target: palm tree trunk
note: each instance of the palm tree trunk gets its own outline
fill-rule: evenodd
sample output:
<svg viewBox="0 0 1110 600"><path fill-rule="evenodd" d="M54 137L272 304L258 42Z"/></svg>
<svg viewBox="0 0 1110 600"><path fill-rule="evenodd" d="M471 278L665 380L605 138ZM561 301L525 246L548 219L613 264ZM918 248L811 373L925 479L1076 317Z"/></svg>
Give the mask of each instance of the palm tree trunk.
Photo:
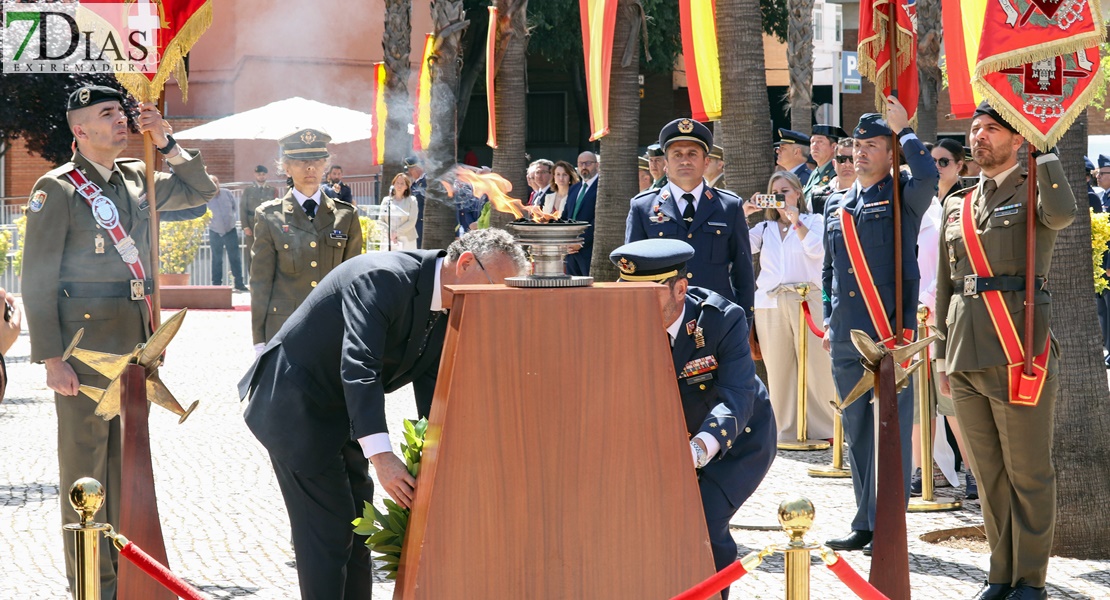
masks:
<svg viewBox="0 0 1110 600"><path fill-rule="evenodd" d="M1102 342L1094 305L1090 216L1084 197L1085 183L1083 160L1087 145L1087 119L1085 111L1065 135L1059 145L1062 163L1079 204L1078 218L1057 237L1051 273L1051 288L1053 293L1051 329L1061 345L1060 384L1055 411L1053 458L1057 476L1057 520L1052 554L1083 559L1107 559L1110 555L1106 540L1110 535L1110 514L1105 509L1106 498L1110 495L1110 420L1105 417L1109 400L1106 372L1102 359Z"/></svg>
<svg viewBox="0 0 1110 600"><path fill-rule="evenodd" d="M917 0L918 38L917 61L919 73L919 85L920 89L917 114L917 123L915 129L918 137L925 142L936 142L938 123L937 107L939 100L941 77L939 59L942 40L941 7L940 0Z"/></svg>
<svg viewBox="0 0 1110 600"><path fill-rule="evenodd" d="M445 188L437 181L455 166L457 153L457 109L460 71L459 58L461 36L468 23L464 18L463 0L431 0L431 11L437 46L432 57L432 96L431 100L432 124L431 138L425 159L428 181L424 214L424 248L445 248L453 241L457 218L453 201L447 197Z"/></svg>
<svg viewBox="0 0 1110 600"><path fill-rule="evenodd" d="M527 0L497 0L499 14L497 52L499 64L486 67L497 69L495 77L497 147L493 152L493 171L504 177L512 184L513 196L526 201L529 189L526 182L527 159L525 153L527 118L526 106L527 86L525 77L527 38L526 20ZM491 211L491 226L501 227L514 219L513 214Z"/></svg>
<svg viewBox="0 0 1110 600"><path fill-rule="evenodd" d="M488 26L488 14L487 7L483 5L471 8L466 14L466 18L472 23L466 29L461 43L465 49L462 62L461 80L459 88L458 113L458 123L465 123L475 85L484 72L485 64L485 43Z"/></svg>
<svg viewBox="0 0 1110 600"><path fill-rule="evenodd" d="M601 139L599 169L603 172L599 178L594 227L594 243L590 274L597 281L614 281L620 276L608 257L611 251L624 243L625 224L628 216L630 199L638 192L637 156L640 106L638 90L640 32L642 10L637 0L619 0L615 28L609 94L609 134Z"/></svg>
<svg viewBox="0 0 1110 600"><path fill-rule="evenodd" d="M760 6L759 0L718 0L716 13L722 94L722 117L716 129L721 132L727 167L727 179L730 188L745 197L763 191L772 172L772 143L769 99L767 94Z"/></svg>
<svg viewBox="0 0 1110 600"><path fill-rule="evenodd" d="M788 22L787 45L787 55L789 67L789 89L788 96L790 108L791 129L804 133L810 134L813 116L812 105L813 54L813 31L812 14L814 6L813 0L787 0ZM728 47L731 52L735 47ZM762 22L757 19L756 24Z"/></svg>
<svg viewBox="0 0 1110 600"><path fill-rule="evenodd" d="M403 158L412 149L412 138L407 129L412 115L412 105L408 91L407 84L410 72L411 32L411 2L407 0L386 0L385 26L382 41L383 53L386 70L386 103L388 112L385 127L385 161L383 165L383 183L401 171Z"/></svg>

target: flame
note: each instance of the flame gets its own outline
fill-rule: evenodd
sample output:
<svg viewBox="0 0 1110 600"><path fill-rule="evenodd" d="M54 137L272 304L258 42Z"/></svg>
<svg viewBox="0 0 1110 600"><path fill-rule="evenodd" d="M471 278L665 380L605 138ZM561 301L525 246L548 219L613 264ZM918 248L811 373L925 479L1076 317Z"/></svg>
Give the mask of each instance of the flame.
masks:
<svg viewBox="0 0 1110 600"><path fill-rule="evenodd" d="M540 209L532 211L531 217L534 222L539 223L545 223L559 220L561 215L560 211L556 211L553 213L547 213Z"/></svg>
<svg viewBox="0 0 1110 600"><path fill-rule="evenodd" d="M510 197L507 193L512 190L512 183L496 173L481 174L459 166L455 171L456 181L468 183L472 186L474 197L480 197L484 194L489 200L493 208L501 212L513 214L517 218L521 218L524 211L533 212L518 199Z"/></svg>
<svg viewBox="0 0 1110 600"><path fill-rule="evenodd" d="M453 198L455 194L454 186L451 182L444 180L440 180L441 185L442 184L446 191L448 198Z"/></svg>

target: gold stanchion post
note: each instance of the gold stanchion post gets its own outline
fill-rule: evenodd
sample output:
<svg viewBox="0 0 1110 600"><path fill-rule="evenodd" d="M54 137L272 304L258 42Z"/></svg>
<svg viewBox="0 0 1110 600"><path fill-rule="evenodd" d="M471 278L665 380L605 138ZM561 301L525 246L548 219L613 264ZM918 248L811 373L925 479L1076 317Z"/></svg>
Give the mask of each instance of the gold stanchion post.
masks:
<svg viewBox="0 0 1110 600"><path fill-rule="evenodd" d="M72 485L69 494L71 505L80 516L80 523L64 525L65 533L74 535L76 555L76 580L73 592L75 600L101 600L100 580L100 556L99 545L101 533L110 529L109 525L92 521L104 502L105 495L102 485L93 478L81 478Z"/></svg>
<svg viewBox="0 0 1110 600"><path fill-rule="evenodd" d="M797 357L798 365L797 390L797 440L792 442L778 442L778 448L783 450L804 451L823 450L829 448L830 444L824 440L808 440L806 407L807 403L807 367L809 331L805 315L804 307L810 288L808 283L797 284L795 288L801 299L799 306L799 341Z"/></svg>
<svg viewBox="0 0 1110 600"><path fill-rule="evenodd" d="M921 351L921 367L916 380L916 400L918 404L922 479L922 496L918 498L911 498L907 508L908 512L935 512L956 510L962 507L962 503L958 500L937 501L934 495L933 446L932 410L928 385L932 386L930 366L929 347L925 346ZM928 327L926 323L928 312L927 307L920 307L918 312L919 328L919 340L928 336Z"/></svg>
<svg viewBox="0 0 1110 600"><path fill-rule="evenodd" d="M786 600L809 600L810 560L812 551L820 548L816 545L807 543L804 539L814 521L815 509L812 503L803 496L781 502L778 511L779 520L790 539L788 544L775 548L783 553L785 558Z"/></svg>
<svg viewBox="0 0 1110 600"><path fill-rule="evenodd" d="M844 466L844 437L842 417L839 413L834 416L834 429L832 449L832 461L830 465L809 468L807 471L809 476L821 478L851 478L851 470Z"/></svg>

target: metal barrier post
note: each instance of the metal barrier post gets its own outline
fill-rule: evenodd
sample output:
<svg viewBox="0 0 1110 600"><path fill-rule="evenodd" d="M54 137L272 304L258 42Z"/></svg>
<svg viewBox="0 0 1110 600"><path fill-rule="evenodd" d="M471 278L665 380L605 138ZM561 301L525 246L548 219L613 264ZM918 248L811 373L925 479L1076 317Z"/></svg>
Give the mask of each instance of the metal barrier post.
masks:
<svg viewBox="0 0 1110 600"><path fill-rule="evenodd" d="M809 600L810 564L811 551L819 549L819 546L807 543L804 538L813 524L815 513L814 505L803 496L793 499L784 501L779 505L778 516L779 520L790 539L786 545L777 547L776 550L783 552L785 558L786 600Z"/></svg>
<svg viewBox="0 0 1110 600"><path fill-rule="evenodd" d="M73 591L75 600L100 600L101 596L100 579L100 533L111 529L107 524L94 522L93 519L104 503L105 495L102 485L93 478L81 478L72 485L69 494L70 504L80 515L81 523L64 525L64 531L75 536L76 564L76 583Z"/></svg>

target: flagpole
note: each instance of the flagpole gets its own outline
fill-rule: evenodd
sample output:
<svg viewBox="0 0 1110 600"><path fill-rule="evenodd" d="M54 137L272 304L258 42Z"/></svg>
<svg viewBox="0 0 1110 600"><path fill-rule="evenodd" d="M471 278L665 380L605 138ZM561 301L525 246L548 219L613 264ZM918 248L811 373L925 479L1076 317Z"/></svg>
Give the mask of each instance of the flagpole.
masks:
<svg viewBox="0 0 1110 600"><path fill-rule="evenodd" d="M1026 376L1033 376L1034 334L1035 278L1036 217L1037 205L1037 169L1036 160L1033 154L1035 147L1030 142L1028 146L1027 209L1027 226L1025 300L1024 362L1023 371Z"/></svg>
<svg viewBox="0 0 1110 600"><path fill-rule="evenodd" d="M160 236L156 194L156 176L155 165L156 157L154 145L151 133L144 133L144 161L146 169L146 192L149 209L149 230L151 277L153 281L151 317L152 330L156 331L160 326L160 288L158 275L160 270L160 257L159 240ZM164 97L160 94L156 101L160 116L164 109Z"/></svg>
<svg viewBox="0 0 1110 600"><path fill-rule="evenodd" d="M901 211L900 168L901 159L898 133L893 131L891 137L893 187L894 235L895 287L895 326L894 333L896 345L901 345L904 327L902 302L903 298L903 283ZM897 85L898 81L897 74L898 63L897 50L897 2L892 0L888 4L890 8L887 33L889 50L888 76L891 82L891 95L897 98L898 94Z"/></svg>

